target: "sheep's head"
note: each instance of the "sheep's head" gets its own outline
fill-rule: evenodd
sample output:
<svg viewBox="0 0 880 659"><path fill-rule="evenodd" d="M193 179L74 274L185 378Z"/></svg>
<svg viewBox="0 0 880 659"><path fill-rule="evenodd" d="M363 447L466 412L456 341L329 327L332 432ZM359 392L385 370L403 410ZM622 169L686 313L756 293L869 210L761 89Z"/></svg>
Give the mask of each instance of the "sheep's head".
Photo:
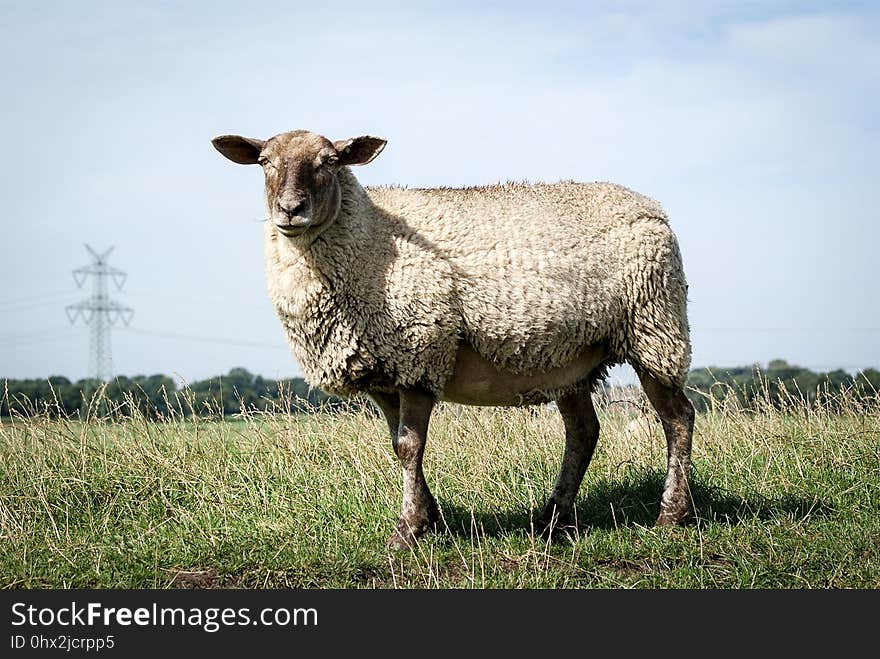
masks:
<svg viewBox="0 0 880 659"><path fill-rule="evenodd" d="M337 217L341 202L341 191L338 175L341 167L365 164L377 157L387 142L383 139L367 136L332 142L322 136L306 131L294 131L277 135L267 140L261 140L232 135L217 136L212 141L214 147L228 159L240 164L260 164L264 170L266 201L269 218L278 233L286 237L294 237L327 225Z"/></svg>

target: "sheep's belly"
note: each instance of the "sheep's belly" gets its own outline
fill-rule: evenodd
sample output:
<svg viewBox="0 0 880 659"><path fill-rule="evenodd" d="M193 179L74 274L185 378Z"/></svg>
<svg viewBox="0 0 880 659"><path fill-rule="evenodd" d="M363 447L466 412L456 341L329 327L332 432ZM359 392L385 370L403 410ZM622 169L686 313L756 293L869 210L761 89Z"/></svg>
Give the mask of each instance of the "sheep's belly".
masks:
<svg viewBox="0 0 880 659"><path fill-rule="evenodd" d="M567 365L534 375L521 375L500 369L477 353L466 342L459 345L453 374L447 382L442 395L442 400L470 405L514 406L552 401L561 393L590 378L591 373L609 357L607 351L599 345L589 346Z"/></svg>

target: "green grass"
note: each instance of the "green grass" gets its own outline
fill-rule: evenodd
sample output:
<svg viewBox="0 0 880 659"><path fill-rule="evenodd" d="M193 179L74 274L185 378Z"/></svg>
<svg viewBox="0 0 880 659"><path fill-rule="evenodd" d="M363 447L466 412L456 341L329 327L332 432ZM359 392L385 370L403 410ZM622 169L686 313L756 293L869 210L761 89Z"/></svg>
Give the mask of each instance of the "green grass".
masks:
<svg viewBox="0 0 880 659"><path fill-rule="evenodd" d="M500 588L880 588L880 404L876 399L867 403L852 401L745 412L723 402L697 420L691 488L696 515L691 524L678 528L654 528L665 468L665 445L657 420L605 404L600 411L602 438L577 500L577 525L549 545L531 532L529 521L549 494L562 454L562 424L555 410L440 407L433 418L426 457L427 479L442 509L444 529L423 539L413 551L390 552L384 547L400 506L400 474L383 421L355 407L348 412L305 416L263 414L213 421L176 417L160 422L114 416L81 422L36 415L0 423L0 586L10 588L294 587L299 588L453 587Z"/></svg>

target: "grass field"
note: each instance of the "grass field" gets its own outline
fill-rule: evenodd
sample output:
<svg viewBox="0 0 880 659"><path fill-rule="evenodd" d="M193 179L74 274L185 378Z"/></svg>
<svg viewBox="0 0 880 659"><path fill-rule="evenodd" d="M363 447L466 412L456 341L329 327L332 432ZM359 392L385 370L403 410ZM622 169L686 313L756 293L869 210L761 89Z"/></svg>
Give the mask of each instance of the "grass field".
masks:
<svg viewBox="0 0 880 659"><path fill-rule="evenodd" d="M528 521L549 494L562 454L562 423L553 408L509 409L442 406L433 417L426 458L426 476L442 510L444 529L423 539L413 551L389 552L384 545L395 524L400 502L400 474L383 421L357 405L342 413L306 415L260 414L211 421L177 415L159 423L111 414L82 421L51 419L44 415L4 420L0 430L0 586L7 588L133 587L460 588L879 588L880 582L880 401L842 400L808 407L794 402L781 411L768 405L749 412L721 404L697 418L692 483L695 519L682 528L653 528L665 471L665 444L656 418L613 403L600 405L601 439L577 501L577 524L549 544L533 534Z"/></svg>

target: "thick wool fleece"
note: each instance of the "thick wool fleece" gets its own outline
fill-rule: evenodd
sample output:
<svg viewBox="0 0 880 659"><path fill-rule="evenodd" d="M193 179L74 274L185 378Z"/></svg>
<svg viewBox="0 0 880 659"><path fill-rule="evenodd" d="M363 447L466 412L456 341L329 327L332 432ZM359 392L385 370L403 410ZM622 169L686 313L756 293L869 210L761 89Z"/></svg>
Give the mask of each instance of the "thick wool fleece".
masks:
<svg viewBox="0 0 880 659"><path fill-rule="evenodd" d="M689 330L686 315L686 286L678 244L658 203L618 185L604 183L512 184L463 189L362 188L346 167L339 172L343 198L340 215L316 237L291 240L277 234L270 222L266 227L266 268L269 293L292 350L311 385L342 395L370 389L421 386L440 397L453 369L460 340L502 369L521 374L536 374L570 363L587 345L602 344L611 364L627 361L672 386L682 386L690 364Z"/></svg>

